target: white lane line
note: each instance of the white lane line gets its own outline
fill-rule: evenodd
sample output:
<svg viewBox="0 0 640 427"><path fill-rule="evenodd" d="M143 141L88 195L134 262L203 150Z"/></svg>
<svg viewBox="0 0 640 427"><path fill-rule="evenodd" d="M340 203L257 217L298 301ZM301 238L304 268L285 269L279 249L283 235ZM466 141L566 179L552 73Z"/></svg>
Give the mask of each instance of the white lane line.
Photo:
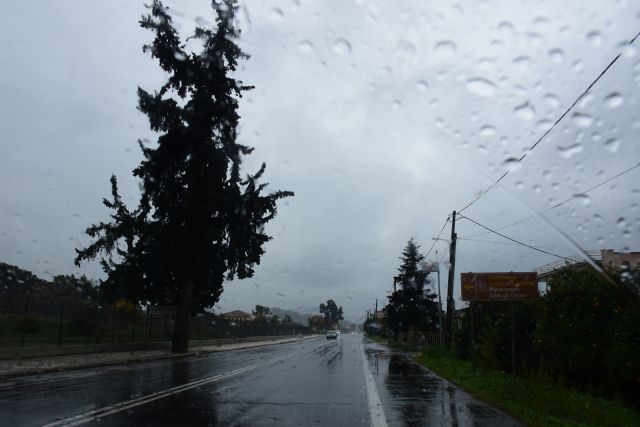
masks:
<svg viewBox="0 0 640 427"><path fill-rule="evenodd" d="M368 402L369 412L371 423L370 425L374 427L387 427L387 422L383 407L375 383L375 381L369 368L369 364L366 353L363 348L362 356L363 358L363 365Z"/></svg>
<svg viewBox="0 0 640 427"><path fill-rule="evenodd" d="M74 426L79 425L110 415L130 409L134 407L142 405L204 385L215 382L243 373L248 372L262 366L278 362L293 356L288 356L274 359L264 362L258 363L202 379L137 398L104 407L44 425L43 427Z"/></svg>

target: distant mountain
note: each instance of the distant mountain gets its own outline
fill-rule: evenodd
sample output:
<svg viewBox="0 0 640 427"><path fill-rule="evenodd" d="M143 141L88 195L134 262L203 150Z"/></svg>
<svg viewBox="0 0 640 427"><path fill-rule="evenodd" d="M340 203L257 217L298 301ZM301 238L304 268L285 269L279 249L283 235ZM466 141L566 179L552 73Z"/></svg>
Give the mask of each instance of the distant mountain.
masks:
<svg viewBox="0 0 640 427"><path fill-rule="evenodd" d="M270 307L270 313L273 315L277 315L281 320L286 315L290 316L293 322L304 326L308 326L308 318L313 314L301 313L296 311L284 309L277 307Z"/></svg>

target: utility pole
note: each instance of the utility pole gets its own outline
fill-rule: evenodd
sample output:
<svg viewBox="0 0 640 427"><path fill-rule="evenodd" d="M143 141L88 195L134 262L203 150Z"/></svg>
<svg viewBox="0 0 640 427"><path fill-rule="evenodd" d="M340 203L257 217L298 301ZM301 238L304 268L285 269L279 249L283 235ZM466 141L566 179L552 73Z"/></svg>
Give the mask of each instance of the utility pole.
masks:
<svg viewBox="0 0 640 427"><path fill-rule="evenodd" d="M375 311L374 315L377 316L378 308L378 299L376 299L375 310Z"/></svg>
<svg viewBox="0 0 640 427"><path fill-rule="evenodd" d="M436 249L436 262L438 266L437 272L438 292L438 303L439 301L438 310L439 329L440 335L440 343L442 346L443 342L442 335L443 331L442 326L442 305L441 296L440 273L440 267L439 269L440 264L438 260L438 252Z"/></svg>
<svg viewBox="0 0 640 427"><path fill-rule="evenodd" d="M457 236L455 230L456 211L454 210L452 214L451 241L450 239L450 253L448 277L446 325L447 345L450 349L453 343L452 336L452 327L453 313L455 309L453 297L453 291L455 272L456 241Z"/></svg>

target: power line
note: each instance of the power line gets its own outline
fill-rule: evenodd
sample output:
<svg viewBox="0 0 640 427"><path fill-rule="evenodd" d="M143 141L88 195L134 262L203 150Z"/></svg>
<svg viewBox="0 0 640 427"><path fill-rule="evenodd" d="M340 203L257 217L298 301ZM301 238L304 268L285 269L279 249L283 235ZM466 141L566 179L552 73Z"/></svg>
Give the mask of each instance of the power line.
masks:
<svg viewBox="0 0 640 427"><path fill-rule="evenodd" d="M457 239L471 242L484 243L501 245L518 246L519 246L519 244L506 242L502 242L496 241L486 240L474 239L470 238L458 237ZM542 249L548 249L550 248L540 247ZM490 232L486 232L487 234Z"/></svg>
<svg viewBox="0 0 640 427"><path fill-rule="evenodd" d="M550 252L544 250L527 244L507 236L479 223L476 221L466 216L460 216L460 218L464 218L485 229L506 239L536 251L572 262L580 262L576 260Z"/></svg>
<svg viewBox="0 0 640 427"><path fill-rule="evenodd" d="M509 224L497 228L494 230L502 230L521 223L526 221L537 217L542 214L546 213L561 206L594 190L633 170L640 167L640 163L637 164L605 180L579 193L574 194L573 196L569 198L539 212L535 215L531 215L521 219ZM489 233L487 232L479 233L468 237L474 237L482 235Z"/></svg>
<svg viewBox="0 0 640 427"><path fill-rule="evenodd" d="M506 242L502 242L486 240L474 239L470 238L458 237L458 240L462 240L466 241L482 243L495 244L502 245L519 246L519 244Z"/></svg>
<svg viewBox="0 0 640 427"><path fill-rule="evenodd" d="M591 89L599 80L622 55L622 53L618 53L618 55L614 58L576 99L567 109L553 124L550 128L546 130L532 146L518 160L519 164L535 147L539 145L542 141L559 123ZM504 178L508 175L509 171L507 169L495 182L489 186L458 212L461 213L473 204L499 183ZM640 35L640 31L626 44L630 45L633 44Z"/></svg>
<svg viewBox="0 0 640 427"><path fill-rule="evenodd" d="M449 215L446 219L446 220L438 234L436 238L436 240L434 240L432 245L427 253L426 252L425 259L429 256L429 255L438 241L439 238L444 229L448 223L450 219Z"/></svg>

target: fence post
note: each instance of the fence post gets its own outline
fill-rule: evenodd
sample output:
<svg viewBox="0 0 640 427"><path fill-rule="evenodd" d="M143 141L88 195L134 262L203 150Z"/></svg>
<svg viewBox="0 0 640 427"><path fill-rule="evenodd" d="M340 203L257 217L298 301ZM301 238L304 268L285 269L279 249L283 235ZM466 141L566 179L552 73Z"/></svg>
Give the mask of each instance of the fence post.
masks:
<svg viewBox="0 0 640 427"><path fill-rule="evenodd" d="M21 340L21 346L23 347L25 346L26 336L27 323L29 306L29 302L28 297L25 303L25 307L23 315L23 320Z"/></svg>
<svg viewBox="0 0 640 427"><path fill-rule="evenodd" d="M111 311L112 315L112 344L115 344L115 339L116 321L116 311L115 309Z"/></svg>
<svg viewBox="0 0 640 427"><path fill-rule="evenodd" d="M146 318L146 328L145 328L147 333L144 335L146 335L145 342L149 342L151 333L151 318L150 318L148 309L147 307Z"/></svg>
<svg viewBox="0 0 640 427"><path fill-rule="evenodd" d="M163 341L166 340L167 326L167 317L168 317L165 313L164 317L163 334Z"/></svg>
<svg viewBox="0 0 640 427"><path fill-rule="evenodd" d="M64 300L61 305L59 320L58 340L58 346L62 346L62 340L64 312Z"/></svg>
<svg viewBox="0 0 640 427"><path fill-rule="evenodd" d="M132 324L131 339L131 343L135 343L135 327L136 323L137 315L134 310L132 317Z"/></svg>

